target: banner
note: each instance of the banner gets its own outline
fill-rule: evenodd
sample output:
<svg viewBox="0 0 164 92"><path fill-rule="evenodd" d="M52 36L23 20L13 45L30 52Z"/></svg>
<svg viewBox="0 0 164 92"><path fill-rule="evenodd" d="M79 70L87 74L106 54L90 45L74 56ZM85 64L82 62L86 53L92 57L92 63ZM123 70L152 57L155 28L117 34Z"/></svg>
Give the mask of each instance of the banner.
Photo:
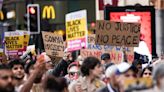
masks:
<svg viewBox="0 0 164 92"><path fill-rule="evenodd" d="M130 23L118 22L114 22L103 20L99 20L97 21L96 22L96 44L104 45L109 44L107 45L118 46L135 47L137 47L139 43L140 31L140 24L138 23Z"/></svg>
<svg viewBox="0 0 164 92"><path fill-rule="evenodd" d="M64 53L64 43L62 35L57 34L49 32L42 32L43 39L44 45L45 50L48 55L58 57L63 57Z"/></svg>
<svg viewBox="0 0 164 92"><path fill-rule="evenodd" d="M87 12L86 10L82 10L80 11L74 12L67 14L66 15L66 33L67 47L68 51L73 51L78 50L82 48L86 48L87 46Z"/></svg>
<svg viewBox="0 0 164 92"><path fill-rule="evenodd" d="M85 58L89 56L94 56L100 59L101 61L101 58L100 58L103 53L109 53L111 58L111 61L114 63L119 63L123 61L123 48L119 46L102 45L93 44L96 42L94 42L95 40L95 35L89 35L88 38L88 43L89 41L88 48L86 49L81 49L80 52L81 56ZM134 59L134 56L133 47L125 47L126 54L127 58L127 61L130 63L132 63Z"/></svg>

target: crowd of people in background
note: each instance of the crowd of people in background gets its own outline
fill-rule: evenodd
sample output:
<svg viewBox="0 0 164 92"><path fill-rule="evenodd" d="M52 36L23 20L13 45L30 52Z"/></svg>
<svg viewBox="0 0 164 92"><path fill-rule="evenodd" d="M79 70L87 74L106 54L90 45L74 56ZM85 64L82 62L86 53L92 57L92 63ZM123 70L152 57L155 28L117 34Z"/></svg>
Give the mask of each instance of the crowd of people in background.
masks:
<svg viewBox="0 0 164 92"><path fill-rule="evenodd" d="M164 92L164 56L156 58L151 61L147 63L143 67L143 62L146 62L141 59L134 59L132 65L125 60L119 64L115 64L111 59L109 53L104 53L100 56L101 60L96 57L90 57L84 58L79 55L77 59L73 60L71 52L65 52L63 58L57 63L59 64L54 64L52 60L45 52L39 55L27 54L31 57L26 59L18 58L14 58L8 61L8 63L0 64L0 92Z"/></svg>

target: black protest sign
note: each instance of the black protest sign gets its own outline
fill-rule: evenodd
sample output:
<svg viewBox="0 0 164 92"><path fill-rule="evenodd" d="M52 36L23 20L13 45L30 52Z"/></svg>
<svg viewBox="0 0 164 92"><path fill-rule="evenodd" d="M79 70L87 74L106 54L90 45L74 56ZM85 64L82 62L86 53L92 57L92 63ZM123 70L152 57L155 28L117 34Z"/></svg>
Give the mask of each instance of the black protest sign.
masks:
<svg viewBox="0 0 164 92"><path fill-rule="evenodd" d="M140 29L140 24L138 23L130 23L118 22L114 22L103 20L100 20L96 21L96 44L103 45L107 45L105 44L117 46L136 47L137 47L139 43Z"/></svg>
<svg viewBox="0 0 164 92"><path fill-rule="evenodd" d="M48 55L53 56L59 57L63 57L64 53L64 43L62 35L57 34L49 32L42 32L43 39L44 45L45 50Z"/></svg>

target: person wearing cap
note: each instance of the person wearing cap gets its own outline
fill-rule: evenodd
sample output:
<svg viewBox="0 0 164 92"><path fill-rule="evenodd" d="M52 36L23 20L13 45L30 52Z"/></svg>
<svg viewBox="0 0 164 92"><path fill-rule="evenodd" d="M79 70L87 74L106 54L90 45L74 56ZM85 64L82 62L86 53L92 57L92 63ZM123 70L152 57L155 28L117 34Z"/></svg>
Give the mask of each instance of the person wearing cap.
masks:
<svg viewBox="0 0 164 92"><path fill-rule="evenodd" d="M117 74L119 74L119 78L118 76L117 80L119 84L119 89L121 92L125 92L125 90L127 90L124 85L124 84L126 81L127 80L133 80L137 78L138 69L133 65L130 64L126 62L122 62L119 64L117 64L117 70L118 68Z"/></svg>
<svg viewBox="0 0 164 92"><path fill-rule="evenodd" d="M105 66L110 63L111 63L110 54L108 53L103 53L101 56L101 64Z"/></svg>
<svg viewBox="0 0 164 92"><path fill-rule="evenodd" d="M106 68L105 74L107 81L107 86L104 87L97 91L98 92L119 92L119 84L118 86L116 71L117 73L117 66L113 64L109 64L111 65L108 65L107 70Z"/></svg>

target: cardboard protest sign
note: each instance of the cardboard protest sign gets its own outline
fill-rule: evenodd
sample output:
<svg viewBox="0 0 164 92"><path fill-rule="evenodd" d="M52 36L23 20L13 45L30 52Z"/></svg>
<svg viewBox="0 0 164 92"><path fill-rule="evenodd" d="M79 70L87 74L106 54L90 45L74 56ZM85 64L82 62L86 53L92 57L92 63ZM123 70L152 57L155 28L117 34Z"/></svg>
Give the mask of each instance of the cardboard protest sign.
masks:
<svg viewBox="0 0 164 92"><path fill-rule="evenodd" d="M123 58L123 48L119 46L104 45L100 45L94 44L95 42L94 43L95 39L95 35L89 35L88 38L88 43L89 41L88 48L84 49L81 49L80 51L80 55L85 58L89 56L94 56L100 59L102 58L100 58L103 53L109 53L111 57L111 61L114 63L118 63L122 62ZM133 47L125 47L126 54L127 58L127 61L130 63L132 63L134 59L134 56Z"/></svg>
<svg viewBox="0 0 164 92"><path fill-rule="evenodd" d="M103 20L100 20L96 21L96 44L103 45L107 45L105 44L116 46L120 46L133 47L137 47L139 43L140 31L140 24L138 23L130 23L118 22L114 22Z"/></svg>
<svg viewBox="0 0 164 92"><path fill-rule="evenodd" d="M86 48L87 46L87 14L86 10L79 10L81 11L74 12L67 14L66 15L66 33L67 47L68 51L73 51L78 50L82 48Z"/></svg>
<svg viewBox="0 0 164 92"><path fill-rule="evenodd" d="M43 39L44 45L45 50L48 55L59 57L63 57L64 53L64 43L62 35L57 34L49 32L42 32Z"/></svg>

